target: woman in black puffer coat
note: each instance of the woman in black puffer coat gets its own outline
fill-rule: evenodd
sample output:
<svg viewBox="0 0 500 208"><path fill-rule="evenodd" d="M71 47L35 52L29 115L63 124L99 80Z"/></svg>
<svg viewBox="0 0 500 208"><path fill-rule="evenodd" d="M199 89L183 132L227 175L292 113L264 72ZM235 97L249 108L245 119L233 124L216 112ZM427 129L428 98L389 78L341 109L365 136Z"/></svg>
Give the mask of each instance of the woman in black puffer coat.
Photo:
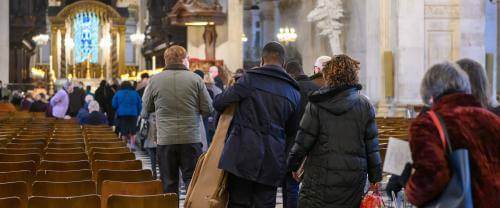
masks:
<svg viewBox="0 0 500 208"><path fill-rule="evenodd" d="M290 154L288 164L296 179L298 179L297 171L300 167L303 160L307 157L304 168L304 177L299 200L299 207L308 208L351 207L359 207L363 195L367 177L373 186L381 180L382 176L374 109L367 98L359 93L362 87L358 83L359 62L345 55L334 56L326 65L323 71L325 80L328 85L310 95L308 104L302 119L295 143Z"/></svg>

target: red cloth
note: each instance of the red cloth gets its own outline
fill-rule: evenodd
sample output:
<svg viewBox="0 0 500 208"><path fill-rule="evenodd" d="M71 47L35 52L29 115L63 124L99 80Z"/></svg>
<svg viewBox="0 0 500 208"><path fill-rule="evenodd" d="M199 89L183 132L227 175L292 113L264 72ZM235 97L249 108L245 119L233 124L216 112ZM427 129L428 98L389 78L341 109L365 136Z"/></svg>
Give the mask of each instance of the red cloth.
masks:
<svg viewBox="0 0 500 208"><path fill-rule="evenodd" d="M475 207L491 208L500 205L500 117L482 108L473 96L459 93L443 96L431 108L444 118L453 149L465 148L469 150L472 189ZM451 175L443 147L440 140L438 131L428 114L424 113L413 122L410 128L410 146L414 163L415 171L406 186L406 196L413 205L421 206L439 196L448 183Z"/></svg>

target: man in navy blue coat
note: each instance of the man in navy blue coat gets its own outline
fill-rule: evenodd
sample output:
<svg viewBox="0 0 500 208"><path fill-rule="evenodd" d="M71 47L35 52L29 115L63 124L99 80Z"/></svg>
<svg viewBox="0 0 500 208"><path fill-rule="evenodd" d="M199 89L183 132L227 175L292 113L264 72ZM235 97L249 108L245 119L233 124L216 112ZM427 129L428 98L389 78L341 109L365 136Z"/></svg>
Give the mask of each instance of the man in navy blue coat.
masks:
<svg viewBox="0 0 500 208"><path fill-rule="evenodd" d="M293 134L296 130L300 104L300 98L299 87L292 77L287 74L283 67L285 56L285 50L282 45L276 42L269 42L262 50L262 67L249 70L232 86L215 98L214 107L221 112L232 103L238 103L218 167L229 173L228 180L229 202L228 207L232 208L236 207L275 208L277 187L282 183L286 170L286 136Z"/></svg>

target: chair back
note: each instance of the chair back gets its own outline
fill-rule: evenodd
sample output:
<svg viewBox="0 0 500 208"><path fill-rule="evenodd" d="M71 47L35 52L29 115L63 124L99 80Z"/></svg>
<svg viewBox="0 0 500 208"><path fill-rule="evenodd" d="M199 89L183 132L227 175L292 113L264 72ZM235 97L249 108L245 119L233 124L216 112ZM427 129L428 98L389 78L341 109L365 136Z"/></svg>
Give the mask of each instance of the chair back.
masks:
<svg viewBox="0 0 500 208"><path fill-rule="evenodd" d="M107 180L110 181L132 182L149 181L153 180L153 178L151 170L106 170L106 169L98 171L96 182L97 182L97 188L98 192L96 193L100 194L100 188L102 184L102 182Z"/></svg>
<svg viewBox="0 0 500 208"><path fill-rule="evenodd" d="M18 208L25 208L21 206L21 199L18 197L6 197L4 198L0 198L0 207Z"/></svg>
<svg viewBox="0 0 500 208"><path fill-rule="evenodd" d="M41 154L43 153L43 149L33 148L0 148L0 153L9 154L27 154L36 153Z"/></svg>
<svg viewBox="0 0 500 208"><path fill-rule="evenodd" d="M116 141L114 142L90 142L87 144L87 148L89 149L94 148L113 148L126 147L126 144L124 142L120 141Z"/></svg>
<svg viewBox="0 0 500 208"><path fill-rule="evenodd" d="M92 148L88 148L87 150L89 151L89 155L93 155L93 153L98 153L96 152L105 153L125 153L130 152L130 149L126 147L110 148L101 148L96 147Z"/></svg>
<svg viewBox="0 0 500 208"><path fill-rule="evenodd" d="M86 145L82 142L74 143L60 143L52 142L47 145L48 148L84 148L85 146Z"/></svg>
<svg viewBox="0 0 500 208"><path fill-rule="evenodd" d="M40 181L62 182L81 181L87 180L91 180L92 178L92 174L91 170L87 169L84 169L80 170L61 171L45 170L41 170L37 171L36 178L35 180Z"/></svg>
<svg viewBox="0 0 500 208"><path fill-rule="evenodd" d="M128 160L135 160L135 154L131 152L123 153L102 153L96 152L98 153L94 153L91 157L91 161L98 160L119 161Z"/></svg>
<svg viewBox="0 0 500 208"><path fill-rule="evenodd" d="M68 207L75 208L100 208L100 201L98 195L85 195L87 196L64 197L48 197L36 196L30 197L28 204L28 208L70 208Z"/></svg>
<svg viewBox="0 0 500 208"><path fill-rule="evenodd" d="M111 195L151 195L162 194L163 192L162 182L158 180L153 181L131 182L109 181L104 181L102 185L101 192L101 207L106 207L108 197Z"/></svg>
<svg viewBox="0 0 500 208"><path fill-rule="evenodd" d="M48 153L43 156L43 160L54 161L71 161L88 160L88 156L84 153Z"/></svg>
<svg viewBox="0 0 500 208"><path fill-rule="evenodd" d="M35 181L33 184L33 188L32 195L35 196L60 197L64 197L79 196L87 195L96 194L96 187L94 182L90 180L84 181L59 182L39 181Z"/></svg>
<svg viewBox="0 0 500 208"><path fill-rule="evenodd" d="M36 167L36 163L33 161L24 161L20 162L0 162L0 172L5 172L16 171L27 170L31 172L33 174L35 174Z"/></svg>
<svg viewBox="0 0 500 208"><path fill-rule="evenodd" d="M176 194L169 193L169 194L148 195L142 196L137 196L117 195L113 195L108 198L107 208L178 208L179 204L179 200Z"/></svg>
<svg viewBox="0 0 500 208"><path fill-rule="evenodd" d="M40 170L47 170L66 171L73 170L90 169L90 165L88 161L87 160L75 161L49 161L43 160L40 165Z"/></svg>
<svg viewBox="0 0 500 208"><path fill-rule="evenodd" d="M45 153L83 153L85 152L84 148L80 147L76 148L47 148L45 151Z"/></svg>
<svg viewBox="0 0 500 208"><path fill-rule="evenodd" d="M40 160L40 154L36 153L18 154L12 154L0 153L0 162L16 162L29 161L33 161L37 164L39 164Z"/></svg>
<svg viewBox="0 0 500 208"><path fill-rule="evenodd" d="M5 145L7 146L5 147L10 148L34 148L41 149L45 147L45 144L43 143L9 143Z"/></svg>
<svg viewBox="0 0 500 208"><path fill-rule="evenodd" d="M28 198L28 193L27 184L24 182L19 181L17 182L0 183L0 198L9 197L18 197L21 201L21 207L26 207L27 202Z"/></svg>
<svg viewBox="0 0 500 208"><path fill-rule="evenodd" d="M97 176L98 171L101 170L105 169L110 170L138 170L142 169L142 163L140 160L136 160L116 161L98 160L94 160L96 161L93 161L92 166L93 176Z"/></svg>

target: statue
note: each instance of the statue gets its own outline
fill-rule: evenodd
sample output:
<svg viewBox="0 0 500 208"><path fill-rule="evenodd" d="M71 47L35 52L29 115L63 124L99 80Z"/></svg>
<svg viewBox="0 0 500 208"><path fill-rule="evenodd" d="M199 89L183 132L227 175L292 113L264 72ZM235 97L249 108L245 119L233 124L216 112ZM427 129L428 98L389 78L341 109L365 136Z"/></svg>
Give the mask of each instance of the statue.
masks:
<svg viewBox="0 0 500 208"><path fill-rule="evenodd" d="M343 16L342 0L318 0L315 8L309 13L307 17L309 22L315 22L317 28L321 30L320 34L329 38L329 42L331 50L333 54L340 54L343 50L340 41L340 35L343 24L339 21Z"/></svg>

